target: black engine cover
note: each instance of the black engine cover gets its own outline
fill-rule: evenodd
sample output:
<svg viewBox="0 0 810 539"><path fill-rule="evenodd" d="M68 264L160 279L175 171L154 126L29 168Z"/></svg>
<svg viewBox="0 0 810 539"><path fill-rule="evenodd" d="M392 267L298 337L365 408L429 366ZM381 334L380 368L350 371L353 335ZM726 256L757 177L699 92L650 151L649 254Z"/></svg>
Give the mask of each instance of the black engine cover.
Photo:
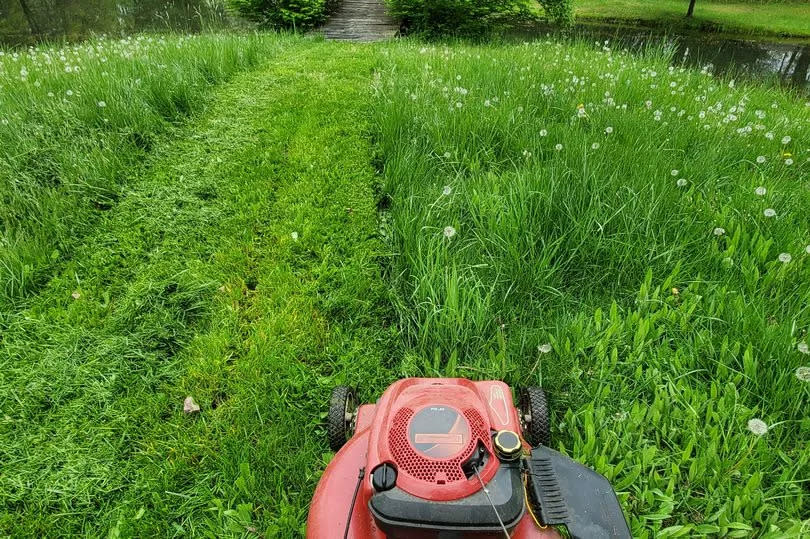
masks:
<svg viewBox="0 0 810 539"><path fill-rule="evenodd" d="M525 511L525 498L521 477L520 462L506 463L501 462L496 474L487 485L492 504L482 490L462 499L447 501L433 501L415 497L397 487L374 494L369 501L369 508L379 527L391 539L404 539L419 535L416 530L446 532L437 535L450 537L455 536L455 532L464 532L464 537L474 537L476 531L490 537L493 532L502 532L498 514L509 531L517 526Z"/></svg>

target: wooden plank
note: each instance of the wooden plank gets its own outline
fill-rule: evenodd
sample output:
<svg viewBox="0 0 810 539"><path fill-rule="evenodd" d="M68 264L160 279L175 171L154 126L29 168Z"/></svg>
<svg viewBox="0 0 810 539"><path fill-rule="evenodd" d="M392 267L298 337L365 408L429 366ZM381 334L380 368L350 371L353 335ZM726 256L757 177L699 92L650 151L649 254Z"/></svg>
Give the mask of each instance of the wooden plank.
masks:
<svg viewBox="0 0 810 539"><path fill-rule="evenodd" d="M399 24L387 13L384 0L344 0L339 8L321 29L327 39L358 41L376 41L388 39L395 37L399 30Z"/></svg>

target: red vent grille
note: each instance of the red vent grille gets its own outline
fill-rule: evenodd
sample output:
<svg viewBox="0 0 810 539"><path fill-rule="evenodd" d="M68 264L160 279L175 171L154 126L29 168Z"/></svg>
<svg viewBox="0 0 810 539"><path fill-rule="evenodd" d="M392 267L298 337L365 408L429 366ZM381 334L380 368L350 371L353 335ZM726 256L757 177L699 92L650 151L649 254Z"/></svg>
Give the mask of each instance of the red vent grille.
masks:
<svg viewBox="0 0 810 539"><path fill-rule="evenodd" d="M470 440L466 448L455 457L447 460L435 460L420 455L411 445L408 440L408 424L415 412L409 408L402 408L395 414L389 434L389 448L399 470L419 480L431 483L450 483L467 479L460 465L470 456L479 439L489 448L489 436L484 420L476 409L466 409L463 413L468 422L470 429Z"/></svg>

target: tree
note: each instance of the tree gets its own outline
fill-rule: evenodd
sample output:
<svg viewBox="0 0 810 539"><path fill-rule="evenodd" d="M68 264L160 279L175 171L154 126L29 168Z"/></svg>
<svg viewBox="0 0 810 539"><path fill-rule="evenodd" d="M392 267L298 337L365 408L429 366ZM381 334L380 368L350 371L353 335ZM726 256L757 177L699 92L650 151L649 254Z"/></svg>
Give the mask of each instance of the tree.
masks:
<svg viewBox="0 0 810 539"><path fill-rule="evenodd" d="M694 10L696 0L690 0L690 2L686 16L687 17L692 17Z"/></svg>
<svg viewBox="0 0 810 539"><path fill-rule="evenodd" d="M19 0L19 4L28 23L32 35L37 36L41 33L35 19L26 1L27 0Z"/></svg>

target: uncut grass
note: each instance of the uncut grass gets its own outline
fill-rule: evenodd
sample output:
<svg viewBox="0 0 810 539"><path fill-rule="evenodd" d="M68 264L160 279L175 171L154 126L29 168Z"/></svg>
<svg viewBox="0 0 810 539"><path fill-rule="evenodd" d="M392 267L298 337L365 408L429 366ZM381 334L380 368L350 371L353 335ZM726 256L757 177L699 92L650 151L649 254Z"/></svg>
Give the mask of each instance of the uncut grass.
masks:
<svg viewBox="0 0 810 539"><path fill-rule="evenodd" d="M204 108L209 89L231 77L234 73L256 65L262 56L272 50L278 40L272 36L204 34L195 36L143 35L116 40L93 40L74 45L56 46L45 45L22 50L0 50L0 260L0 309L7 310L46 280L53 265L70 260L76 241L88 232L101 214L115 206L133 173L133 168L148 155L160 136L194 112Z"/></svg>
<svg viewBox="0 0 810 539"><path fill-rule="evenodd" d="M387 354L396 355L395 333L387 323L392 317L377 260L383 248L376 234L372 149L366 135L373 57L366 49L297 38L277 38L263 65L219 89L207 110L158 147L114 208L104 214L77 248L71 260L30 301L29 307L10 317L0 343L0 533L15 536L301 536L312 490L329 457L323 421L330 391L335 384L365 382L359 396L371 401L393 378ZM183 414L183 399L190 394L202 408L197 416Z"/></svg>
<svg viewBox="0 0 810 539"><path fill-rule="evenodd" d="M667 51L651 50L640 56L575 43L535 42L519 46L428 45L410 42L385 48L377 86L376 120L390 210L386 220L393 253L391 272L398 294L397 305L408 350L401 368L408 373L502 378L516 385L543 384L554 408L554 444L607 475L617 488L635 536L796 536L810 510L809 386L796 371L810 362L799 345L807 342L810 252L808 172L810 168L810 103L773 87L735 84L707 73L670 67ZM772 426L759 438L745 427L755 417Z"/></svg>

